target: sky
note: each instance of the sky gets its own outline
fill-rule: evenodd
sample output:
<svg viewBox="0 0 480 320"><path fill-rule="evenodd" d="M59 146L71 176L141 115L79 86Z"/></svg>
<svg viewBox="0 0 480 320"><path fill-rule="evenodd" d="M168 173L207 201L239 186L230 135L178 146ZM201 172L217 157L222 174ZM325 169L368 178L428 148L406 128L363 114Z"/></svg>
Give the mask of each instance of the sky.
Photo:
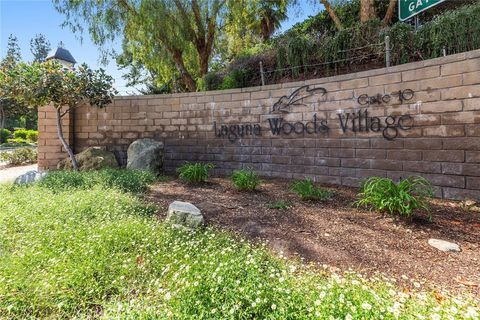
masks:
<svg viewBox="0 0 480 320"><path fill-rule="evenodd" d="M67 27L62 28L61 24L64 20L64 16L57 12L54 7L51 0L0 0L0 58L5 57L8 38L10 34L14 34L18 38L23 60L30 61L33 59L30 49L30 41L35 35L40 33L44 34L51 44L52 48L56 47L61 40L64 44L65 48L69 50L78 63L86 63L93 68L104 68L115 80L115 86L120 94L131 94L137 92L132 88L127 88L125 82L122 78L123 71L118 69L115 61L109 61L108 65L102 65L100 62L100 50L91 42L88 34L83 34L83 41L81 41L79 35L75 34ZM318 13L322 8L317 1L309 0L299 0L299 6L289 12L289 18L282 25L280 31L286 30L296 23L304 20L310 15ZM119 48L119 43L115 43L113 47Z"/></svg>

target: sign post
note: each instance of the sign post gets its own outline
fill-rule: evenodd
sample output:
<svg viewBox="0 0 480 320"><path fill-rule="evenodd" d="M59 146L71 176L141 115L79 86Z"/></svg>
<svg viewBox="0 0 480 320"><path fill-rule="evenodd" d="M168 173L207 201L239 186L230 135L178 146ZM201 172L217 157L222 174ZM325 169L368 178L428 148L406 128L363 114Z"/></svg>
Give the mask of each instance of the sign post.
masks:
<svg viewBox="0 0 480 320"><path fill-rule="evenodd" d="M398 0L399 6L399 20L404 21L424 11L447 0Z"/></svg>

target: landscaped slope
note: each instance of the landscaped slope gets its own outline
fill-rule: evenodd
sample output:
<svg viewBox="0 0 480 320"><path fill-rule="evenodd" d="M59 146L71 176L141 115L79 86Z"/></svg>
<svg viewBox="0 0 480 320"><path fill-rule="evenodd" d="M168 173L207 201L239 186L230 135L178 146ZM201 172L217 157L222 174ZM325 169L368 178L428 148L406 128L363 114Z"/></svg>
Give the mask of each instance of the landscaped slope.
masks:
<svg viewBox="0 0 480 320"><path fill-rule="evenodd" d="M195 232L178 231L167 226L153 216L157 209L144 203L133 195L115 188L116 183L109 183L109 189L104 182L83 189L82 182L68 183L72 178L61 179L57 174L56 180L43 186L19 187L1 186L0 191L0 318L111 318L146 319L304 319L325 318L350 319L411 318L421 315L437 318L477 318L477 310L460 299L442 299L440 304L433 295L398 293L394 286L382 280L368 281L353 275L318 274L301 265L294 264L272 256L265 248L252 246L223 233L211 229ZM136 179L134 174L121 180ZM62 190L59 185L71 187Z"/></svg>

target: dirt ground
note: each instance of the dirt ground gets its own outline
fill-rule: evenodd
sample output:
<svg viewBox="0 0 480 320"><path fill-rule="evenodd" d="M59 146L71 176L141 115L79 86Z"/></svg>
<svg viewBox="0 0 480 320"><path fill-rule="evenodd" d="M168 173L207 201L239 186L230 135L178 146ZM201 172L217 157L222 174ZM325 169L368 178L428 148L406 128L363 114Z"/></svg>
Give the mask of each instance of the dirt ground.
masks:
<svg viewBox="0 0 480 320"><path fill-rule="evenodd" d="M271 249L290 257L296 257L341 271L351 268L368 276L380 272L395 279L401 287L410 288L420 285L424 289L436 288L452 291L466 290L480 295L480 213L466 209L458 201L432 200L432 222L428 221L425 214L420 213L411 221L398 221L379 213L357 208L351 204L355 201L356 190L351 188L328 186L336 193L332 199L321 202L303 202L294 194L288 191L291 182L280 180L264 180L258 191L253 193L239 192L232 187L228 179L214 178L207 184L199 186L190 186L173 179L154 186L147 198L161 206L160 215L165 216L169 203L175 200L190 202L202 210L208 223L253 240L268 240ZM444 253L427 244L429 237L455 242L461 246L461 253ZM267 204L279 200L289 201L292 205L286 209L270 209Z"/></svg>

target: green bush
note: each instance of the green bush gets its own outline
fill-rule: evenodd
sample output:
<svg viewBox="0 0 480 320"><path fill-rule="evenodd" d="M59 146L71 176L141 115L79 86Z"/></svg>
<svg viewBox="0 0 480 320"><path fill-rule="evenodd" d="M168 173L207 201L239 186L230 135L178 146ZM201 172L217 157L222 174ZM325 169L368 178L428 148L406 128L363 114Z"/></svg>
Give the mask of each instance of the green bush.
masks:
<svg viewBox="0 0 480 320"><path fill-rule="evenodd" d="M96 186L100 186L104 188L115 188L125 192L139 193L143 193L148 190L148 186L157 179L155 175L148 171L120 169L102 169L104 170L79 172L73 171L54 171L50 173L43 179L39 183L39 185L48 189L55 191L70 189L90 189Z"/></svg>
<svg viewBox="0 0 480 320"><path fill-rule="evenodd" d="M248 78L248 72L244 70L238 69L234 69L236 70L233 70L226 76L224 78L221 85L220 84L220 89L229 89L240 88L245 87L249 79Z"/></svg>
<svg viewBox="0 0 480 320"><path fill-rule="evenodd" d="M359 206L369 206L381 212L387 212L392 215L398 215L402 217L411 217L414 209L422 209L430 213L427 199L433 196L433 191L431 183L426 178L416 176L401 180L399 183L395 183L392 179L379 177L370 177L363 183L359 195L360 199L355 203Z"/></svg>
<svg viewBox="0 0 480 320"><path fill-rule="evenodd" d="M32 142L37 142L38 140L38 131L34 130L28 130L27 135L27 140L31 141Z"/></svg>
<svg viewBox="0 0 480 320"><path fill-rule="evenodd" d="M0 143L4 143L8 141L6 140L11 136L11 132L7 129L0 129Z"/></svg>
<svg viewBox="0 0 480 320"><path fill-rule="evenodd" d="M301 200L310 200L314 201L319 200L325 200L330 198L333 196L333 192L322 188L316 187L311 179L307 179L295 182L291 185L290 190L300 196Z"/></svg>
<svg viewBox="0 0 480 320"><path fill-rule="evenodd" d="M20 138L13 138L11 139L7 139L7 143L13 145L29 145L29 143L26 139Z"/></svg>
<svg viewBox="0 0 480 320"><path fill-rule="evenodd" d="M201 90L205 91L216 90L220 89L223 79L221 75L217 72L208 72L203 78L200 86Z"/></svg>
<svg viewBox="0 0 480 320"><path fill-rule="evenodd" d="M177 169L180 179L186 182L193 183L202 183L206 182L209 176L209 171L214 168L214 164L208 164L196 163L192 164L190 163L186 163Z"/></svg>
<svg viewBox="0 0 480 320"><path fill-rule="evenodd" d="M13 137L16 139L22 139L26 140L27 138L28 130L24 129L16 129L13 133Z"/></svg>
<svg viewBox="0 0 480 320"><path fill-rule="evenodd" d="M232 183L236 189L243 191L254 191L260 183L260 180L257 174L251 169L244 169L240 170L235 170L232 175L231 178Z"/></svg>
<svg viewBox="0 0 480 320"><path fill-rule="evenodd" d="M16 141L21 142L21 141L28 142L36 142L38 139L38 131L34 130L20 129L16 129L13 133L13 137Z"/></svg>
<svg viewBox="0 0 480 320"><path fill-rule="evenodd" d="M9 164L12 165L18 165L31 163L35 163L37 160L37 152L35 149L31 148L19 148L12 151L4 152L0 153L0 160L5 161Z"/></svg>
<svg viewBox="0 0 480 320"><path fill-rule="evenodd" d="M0 319L330 319L398 319L429 318L434 314L443 319L455 318L476 319L477 310L475 301L463 296L452 298L447 296L438 303L433 293L401 292L391 283L380 280L370 281L351 273L337 274L316 271L293 261L285 261L274 256L266 248L251 245L227 234L210 228L198 231L185 231L167 226L155 215L157 209L144 203L132 195L98 186L88 190L77 189L53 192L37 184L25 187L0 186L0 236L1 252L0 275Z"/></svg>

